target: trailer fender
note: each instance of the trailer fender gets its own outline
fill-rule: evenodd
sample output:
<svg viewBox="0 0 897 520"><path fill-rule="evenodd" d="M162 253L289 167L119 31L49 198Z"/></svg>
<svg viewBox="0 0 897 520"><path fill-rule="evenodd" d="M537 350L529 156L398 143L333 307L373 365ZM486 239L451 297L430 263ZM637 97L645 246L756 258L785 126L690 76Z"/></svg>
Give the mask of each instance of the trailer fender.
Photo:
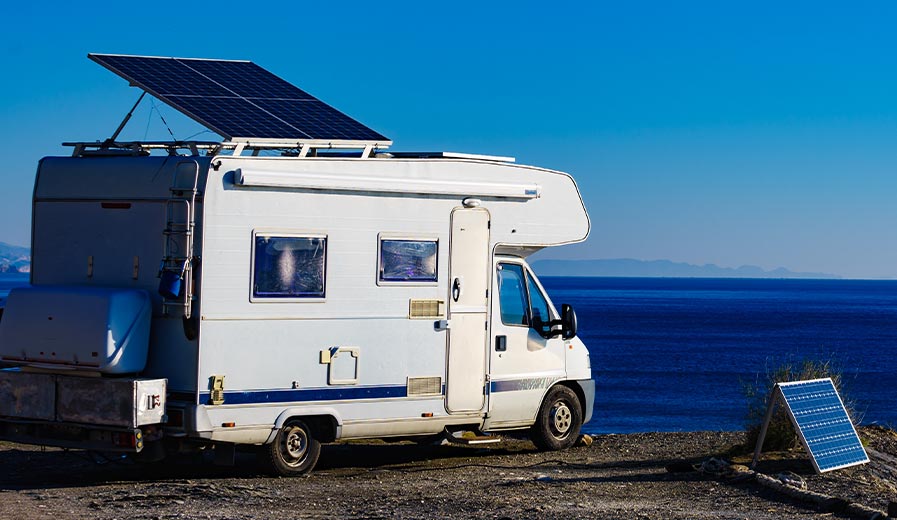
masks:
<svg viewBox="0 0 897 520"><path fill-rule="evenodd" d="M292 407L286 409L277 417L273 428L265 444L271 443L286 421L293 418L301 418L311 423L311 426L319 430L319 433L322 437L321 442L329 442L340 439L343 421L340 415L335 409L327 407Z"/></svg>

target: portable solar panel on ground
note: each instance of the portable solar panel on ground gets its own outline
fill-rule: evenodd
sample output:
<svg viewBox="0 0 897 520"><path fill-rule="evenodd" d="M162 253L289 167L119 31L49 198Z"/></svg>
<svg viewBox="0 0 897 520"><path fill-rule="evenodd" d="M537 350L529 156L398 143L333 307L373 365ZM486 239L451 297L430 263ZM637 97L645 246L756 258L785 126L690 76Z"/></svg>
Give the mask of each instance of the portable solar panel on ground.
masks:
<svg viewBox="0 0 897 520"><path fill-rule="evenodd" d="M370 141L386 143L389 139L264 69L249 61L237 61L89 54L90 58L217 133L228 139L236 138L335 141Z"/></svg>
<svg viewBox="0 0 897 520"><path fill-rule="evenodd" d="M819 472L823 472L869 462L867 455L831 379L812 380L777 384L780 390L790 414L804 441Z"/></svg>

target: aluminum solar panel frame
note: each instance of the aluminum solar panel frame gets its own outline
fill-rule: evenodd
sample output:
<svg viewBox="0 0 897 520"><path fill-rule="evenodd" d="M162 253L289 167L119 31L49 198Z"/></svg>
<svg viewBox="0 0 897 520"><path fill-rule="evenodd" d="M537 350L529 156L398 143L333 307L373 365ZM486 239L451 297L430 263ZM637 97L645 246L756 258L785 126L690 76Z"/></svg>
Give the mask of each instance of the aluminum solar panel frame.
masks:
<svg viewBox="0 0 897 520"><path fill-rule="evenodd" d="M758 459L764 436L776 402L780 397L785 406L788 414L804 446L807 450L817 473L821 473L856 465L868 463L869 459L831 378L778 383L773 390L767 415L763 425L754 458L754 466Z"/></svg>
<svg viewBox="0 0 897 520"><path fill-rule="evenodd" d="M218 60L98 54L88 54L89 58L230 141L263 141L295 146L307 144L385 148L393 144L389 139L250 61Z"/></svg>

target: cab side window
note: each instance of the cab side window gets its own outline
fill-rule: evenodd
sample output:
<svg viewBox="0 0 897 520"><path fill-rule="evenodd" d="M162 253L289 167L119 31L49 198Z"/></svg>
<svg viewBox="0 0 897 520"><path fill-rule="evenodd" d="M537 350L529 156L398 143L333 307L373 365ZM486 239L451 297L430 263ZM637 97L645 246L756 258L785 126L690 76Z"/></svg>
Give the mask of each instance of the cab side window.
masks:
<svg viewBox="0 0 897 520"><path fill-rule="evenodd" d="M515 264L498 264L497 270L499 297L502 322L506 325L529 326L527 297L525 287L526 281L522 266Z"/></svg>
<svg viewBox="0 0 897 520"><path fill-rule="evenodd" d="M550 326L548 325L551 320L551 316L547 300L536 284L531 275L527 275L527 286L530 299L532 326L541 334L544 335L550 332Z"/></svg>

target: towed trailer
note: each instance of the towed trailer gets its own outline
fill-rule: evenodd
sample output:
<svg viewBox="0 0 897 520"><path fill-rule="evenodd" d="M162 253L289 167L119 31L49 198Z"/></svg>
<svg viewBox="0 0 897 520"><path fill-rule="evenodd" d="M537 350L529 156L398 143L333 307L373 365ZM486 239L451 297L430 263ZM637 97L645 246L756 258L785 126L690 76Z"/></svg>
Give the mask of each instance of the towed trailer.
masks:
<svg viewBox="0 0 897 520"><path fill-rule="evenodd" d="M153 95L224 137L214 142L117 142L116 137L95 143L73 143L72 157L47 157L39 163L34 189L31 287L12 290L0 323L0 362L9 367L0 371L0 438L25 443L137 453L210 446L224 459L239 445L252 445L274 474L297 475L312 471L323 443L344 439L454 437L459 432L493 433L525 430L540 449L563 449L575 444L582 424L591 418L595 392L588 351L578 337L575 313L569 305L555 307L525 259L540 249L585 241L591 225L574 179L563 172L516 164L512 158L452 153L389 152L390 140L250 62L90 54L93 60Z"/></svg>

